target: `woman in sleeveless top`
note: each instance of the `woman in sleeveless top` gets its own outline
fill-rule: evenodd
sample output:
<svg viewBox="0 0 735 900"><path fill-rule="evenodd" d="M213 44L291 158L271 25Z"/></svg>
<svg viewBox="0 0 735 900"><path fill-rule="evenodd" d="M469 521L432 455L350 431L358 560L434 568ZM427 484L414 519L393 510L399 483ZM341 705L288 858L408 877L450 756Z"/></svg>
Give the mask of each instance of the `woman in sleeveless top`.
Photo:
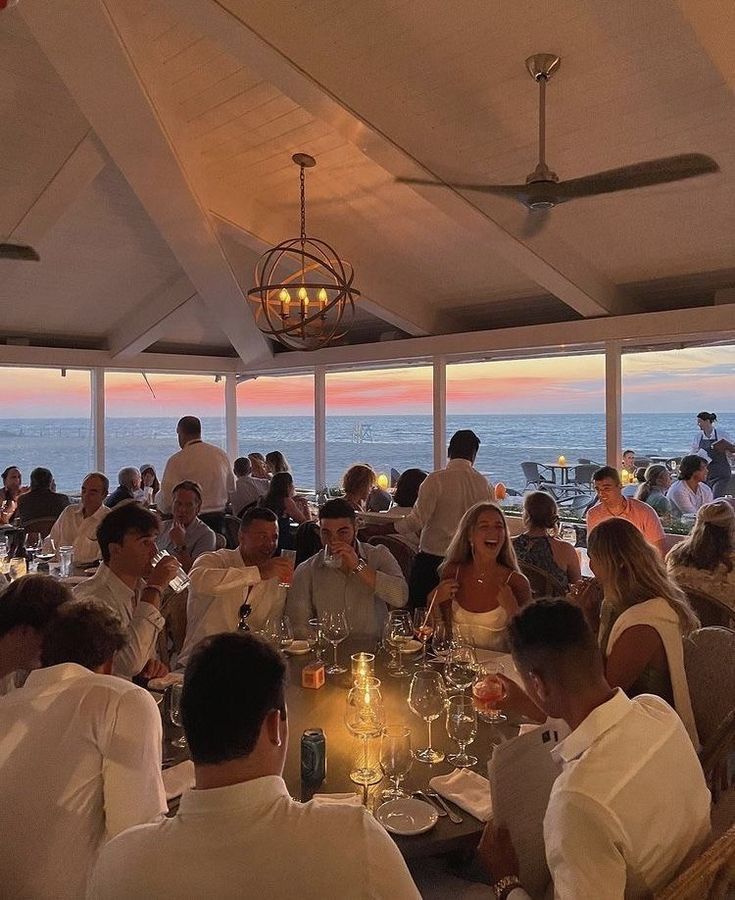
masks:
<svg viewBox="0 0 735 900"><path fill-rule="evenodd" d="M440 582L435 591L435 605L441 617L477 647L495 650L507 650L505 631L508 622L531 597L530 587L527 580L519 571L504 515L495 503L485 501L474 505L465 513L450 544L444 561L439 568Z"/></svg>
<svg viewBox="0 0 735 900"><path fill-rule="evenodd" d="M300 524L310 520L308 505L299 498L294 498L294 487L292 475L287 472L275 473L270 483L268 493L260 499L258 505L272 510L278 518L279 534L278 551L286 549L295 549L295 539L290 527L292 523Z"/></svg>
<svg viewBox="0 0 735 900"><path fill-rule="evenodd" d="M568 593L570 584L579 581L581 576L579 559L573 547L568 543L558 538L559 517L556 502L548 493L540 491L534 491L525 495L523 505L523 517L524 531L513 539L513 546L520 566L528 565L541 570L553 580L556 589L544 591L547 595L563 597Z"/></svg>

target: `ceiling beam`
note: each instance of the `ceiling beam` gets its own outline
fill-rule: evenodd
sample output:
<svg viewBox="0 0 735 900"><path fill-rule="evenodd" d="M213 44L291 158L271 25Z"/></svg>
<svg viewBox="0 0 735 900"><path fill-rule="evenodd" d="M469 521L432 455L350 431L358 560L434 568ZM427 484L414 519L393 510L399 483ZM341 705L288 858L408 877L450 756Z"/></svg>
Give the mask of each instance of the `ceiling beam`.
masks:
<svg viewBox="0 0 735 900"><path fill-rule="evenodd" d="M441 179L409 151L399 145L312 77L272 43L249 26L246 20L247 5L226 0L167 0L169 6L218 42L310 113L326 123L361 150L365 155L394 176ZM614 284L555 236L541 235L525 243L467 197L447 187L414 188L420 195L486 244L488 254L497 253L528 277L585 317L635 312L630 300Z"/></svg>
<svg viewBox="0 0 735 900"><path fill-rule="evenodd" d="M235 357L190 356L181 354L143 353L127 358L114 358L108 350L94 350L14 345L0 345L0 366L19 366L65 368L104 368L111 371L159 372L215 375L241 371L243 362Z"/></svg>
<svg viewBox="0 0 735 900"><path fill-rule="evenodd" d="M39 43L109 153L126 178L219 325L243 361L250 363L270 357L270 346L258 329L242 297L242 292L156 109L154 101L141 78L111 11L112 3L101 0L28 0L19 9Z"/></svg>

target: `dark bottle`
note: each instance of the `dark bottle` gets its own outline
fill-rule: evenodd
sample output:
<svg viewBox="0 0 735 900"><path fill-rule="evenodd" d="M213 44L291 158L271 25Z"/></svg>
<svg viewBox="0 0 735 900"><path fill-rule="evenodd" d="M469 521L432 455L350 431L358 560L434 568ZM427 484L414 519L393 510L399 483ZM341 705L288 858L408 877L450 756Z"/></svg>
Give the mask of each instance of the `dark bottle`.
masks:
<svg viewBox="0 0 735 900"><path fill-rule="evenodd" d="M322 728L308 729L303 734L301 740L301 778L303 782L315 784L322 782L326 776L326 739Z"/></svg>

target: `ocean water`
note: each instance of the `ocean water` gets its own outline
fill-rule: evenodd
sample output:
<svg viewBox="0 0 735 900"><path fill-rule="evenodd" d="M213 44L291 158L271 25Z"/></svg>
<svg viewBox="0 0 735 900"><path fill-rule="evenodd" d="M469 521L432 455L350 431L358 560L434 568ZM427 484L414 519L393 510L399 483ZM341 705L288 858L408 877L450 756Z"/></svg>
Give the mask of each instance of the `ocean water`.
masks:
<svg viewBox="0 0 735 900"><path fill-rule="evenodd" d="M472 428L483 442L476 466L494 480L519 489L524 483L520 466L521 461L554 462L562 453L571 465L580 457L604 462L604 416L600 414L552 414L544 415L472 415L447 417L447 437L459 428ZM327 472L329 485L338 484L345 469L354 462L367 462L380 472L416 467L432 470L432 418L426 415L364 416L332 416L327 418ZM46 419L0 419L0 471L10 464L20 466L26 484L32 467L42 465L52 469L60 491L77 492L84 474L94 467L90 420L68 418ZM106 469L113 485L122 466L151 463L161 475L165 461L177 448L174 417L107 418L106 426ZM297 484L306 488L314 485L314 424L311 416L274 417L240 417L238 424L240 454L279 449L288 457ZM694 416L684 412L653 414L628 414L623 417L623 444L641 454L678 455L688 451L696 426ZM225 447L225 419L202 417L204 439ZM735 432L735 413L720 415L722 429Z"/></svg>

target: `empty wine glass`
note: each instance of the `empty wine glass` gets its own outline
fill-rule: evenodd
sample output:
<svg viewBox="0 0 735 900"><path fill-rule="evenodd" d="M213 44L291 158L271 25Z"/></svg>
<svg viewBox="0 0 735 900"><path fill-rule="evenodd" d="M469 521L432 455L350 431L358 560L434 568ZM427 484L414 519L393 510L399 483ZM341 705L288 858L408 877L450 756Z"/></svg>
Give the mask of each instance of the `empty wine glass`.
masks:
<svg viewBox="0 0 735 900"><path fill-rule="evenodd" d="M341 610L335 611L326 611L321 618L322 629L324 636L328 642L332 644L334 655L333 662L326 670L326 674L340 674L348 671L344 666L340 666L338 662L337 650L338 644L345 640L349 635L349 626L345 611Z"/></svg>
<svg viewBox="0 0 735 900"><path fill-rule="evenodd" d="M367 785L376 783L382 779L382 772L375 766L370 764L369 753L369 740L381 735L385 722L385 713L379 679L372 677L368 677L353 685L347 695L345 713L345 723L349 731L361 741L361 761L358 767L350 773L351 780L359 784Z"/></svg>
<svg viewBox="0 0 735 900"><path fill-rule="evenodd" d="M33 559L41 547L41 536L39 532L32 532L27 532L25 539L25 548L28 555Z"/></svg>
<svg viewBox="0 0 735 900"><path fill-rule="evenodd" d="M442 620L437 620L434 624L434 629L431 640L433 653L439 660L444 660L451 643L452 637L450 625Z"/></svg>
<svg viewBox="0 0 735 900"><path fill-rule="evenodd" d="M413 676L409 690L408 699L409 706L412 711L427 722L428 730L428 746L414 751L415 758L426 763L432 764L442 762L445 754L441 751L431 747L431 723L441 715L444 709L445 697L444 683L440 674L432 670L418 670Z"/></svg>
<svg viewBox="0 0 735 900"><path fill-rule="evenodd" d="M171 687L169 713L171 722L180 728L183 724L181 714L181 701L183 685L174 683ZM177 739L172 741L172 745L179 748L185 748L187 745L185 734Z"/></svg>
<svg viewBox="0 0 735 900"><path fill-rule="evenodd" d="M468 755L465 748L474 741L477 731L477 714L472 698L463 694L459 694L449 698L446 710L446 726L448 736L459 745L459 750L458 754L447 754L447 761L452 763L459 768L474 766L478 761L477 757Z"/></svg>
<svg viewBox="0 0 735 900"><path fill-rule="evenodd" d="M503 664L491 660L483 663L478 672L479 677L474 684L472 691L474 705L481 719L492 724L506 721L507 717L502 711L495 708L496 704L506 696L506 687L498 676L504 672Z"/></svg>
<svg viewBox="0 0 735 900"><path fill-rule="evenodd" d="M42 540L39 548L35 555L39 561L47 562L54 559L56 556L56 546L53 540L49 535Z"/></svg>
<svg viewBox="0 0 735 900"><path fill-rule="evenodd" d="M412 766L413 759L411 751L411 730L403 726L386 726L381 734L380 765L383 772L393 784L392 788L383 791L380 798L385 801L402 798L408 796L400 787L401 780L408 774Z"/></svg>
<svg viewBox="0 0 735 900"><path fill-rule="evenodd" d="M277 649L285 649L291 646L294 640L292 627L288 616L279 616L275 615L267 619L263 630L265 635Z"/></svg>
<svg viewBox="0 0 735 900"><path fill-rule="evenodd" d="M419 667L423 669L431 668L427 661L427 644L433 633L434 627L433 621L427 617L427 607L417 607L414 611L413 621L414 627L414 635L422 643L422 653Z"/></svg>
<svg viewBox="0 0 735 900"><path fill-rule="evenodd" d="M320 621L317 618L309 619L305 632L305 637L310 649L315 655L316 661L321 662L324 639Z"/></svg>
<svg viewBox="0 0 735 900"><path fill-rule="evenodd" d="M385 633L385 639L394 656L395 666L389 667L391 676L396 677L403 677L412 673L404 665L403 650L412 639L414 634L413 623L409 612L402 610L390 612Z"/></svg>
<svg viewBox="0 0 735 900"><path fill-rule="evenodd" d="M475 650L472 646L462 643L452 643L447 652L444 670L445 677L449 683L456 688L464 690L472 686L476 678L478 666Z"/></svg>

